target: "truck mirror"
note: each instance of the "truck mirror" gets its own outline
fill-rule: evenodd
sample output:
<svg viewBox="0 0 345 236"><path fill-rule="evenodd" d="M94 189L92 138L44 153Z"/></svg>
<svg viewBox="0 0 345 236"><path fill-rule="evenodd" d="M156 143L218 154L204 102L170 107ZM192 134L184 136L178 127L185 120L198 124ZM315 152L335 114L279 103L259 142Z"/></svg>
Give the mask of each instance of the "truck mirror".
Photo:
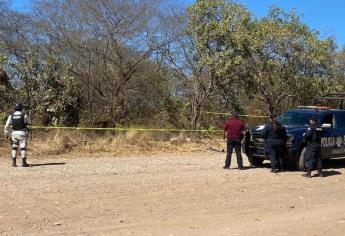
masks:
<svg viewBox="0 0 345 236"><path fill-rule="evenodd" d="M331 128L332 126L332 124L325 123L321 125L321 128Z"/></svg>

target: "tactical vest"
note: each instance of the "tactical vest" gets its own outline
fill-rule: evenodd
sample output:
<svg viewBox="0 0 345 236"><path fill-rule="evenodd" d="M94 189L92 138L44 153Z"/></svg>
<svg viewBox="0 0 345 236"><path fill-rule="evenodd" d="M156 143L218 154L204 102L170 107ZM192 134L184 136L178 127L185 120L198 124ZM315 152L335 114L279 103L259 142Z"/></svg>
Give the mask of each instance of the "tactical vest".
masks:
<svg viewBox="0 0 345 236"><path fill-rule="evenodd" d="M22 114L12 114L12 130L14 131L18 131L27 130L27 123L26 125L24 117L26 115Z"/></svg>
<svg viewBox="0 0 345 236"><path fill-rule="evenodd" d="M316 143L320 143L321 141L322 133L322 129L317 127L312 127L312 133L311 142Z"/></svg>
<svg viewBox="0 0 345 236"><path fill-rule="evenodd" d="M282 139L285 138L284 134L286 134L282 131L284 131L283 128L282 124L281 124L278 122L277 121L276 128L276 133L278 137Z"/></svg>

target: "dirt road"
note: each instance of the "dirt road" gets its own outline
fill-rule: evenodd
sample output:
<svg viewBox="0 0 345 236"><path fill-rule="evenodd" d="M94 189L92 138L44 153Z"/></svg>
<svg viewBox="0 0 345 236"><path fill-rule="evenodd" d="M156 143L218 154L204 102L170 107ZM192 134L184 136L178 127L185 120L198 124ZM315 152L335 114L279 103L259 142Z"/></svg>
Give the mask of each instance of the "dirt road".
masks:
<svg viewBox="0 0 345 236"><path fill-rule="evenodd" d="M301 173L292 171L276 174L270 173L267 165L262 168L249 168L246 162L247 169L243 171L235 169L223 170L224 153L210 152L149 155L120 157L109 154L98 154L78 156L70 154L56 157L38 157L30 159L31 168L11 168L9 159L0 158L0 235L154 235L179 236L265 235L345 235L345 160L336 160L329 162L326 166L327 177L307 179L301 177Z"/></svg>

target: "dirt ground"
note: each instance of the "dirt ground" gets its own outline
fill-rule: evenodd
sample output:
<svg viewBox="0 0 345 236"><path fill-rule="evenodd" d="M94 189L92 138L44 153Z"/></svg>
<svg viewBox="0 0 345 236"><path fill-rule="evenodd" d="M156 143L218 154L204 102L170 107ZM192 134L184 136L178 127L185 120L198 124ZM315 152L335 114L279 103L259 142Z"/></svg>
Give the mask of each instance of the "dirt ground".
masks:
<svg viewBox="0 0 345 236"><path fill-rule="evenodd" d="M203 151L205 152L156 154L150 155L114 156L108 153L83 155L69 154L54 156L31 157L29 161L33 166L29 168L11 168L9 158L0 157L0 235L143 235L189 236L254 235L345 235L345 160L334 160L326 163L325 170L327 177L307 179L301 177L301 172L290 170L283 173L273 174L269 172L268 162L261 168L250 168L245 160L246 170L242 171L236 169L222 170L225 154L221 152ZM233 157L233 167L236 167L236 161Z"/></svg>

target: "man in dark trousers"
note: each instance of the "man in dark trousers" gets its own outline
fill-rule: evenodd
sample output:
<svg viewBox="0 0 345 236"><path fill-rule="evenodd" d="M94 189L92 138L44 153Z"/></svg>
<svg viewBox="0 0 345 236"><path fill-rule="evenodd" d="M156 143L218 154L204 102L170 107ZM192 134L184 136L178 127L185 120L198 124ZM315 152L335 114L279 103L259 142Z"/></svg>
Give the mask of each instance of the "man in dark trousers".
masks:
<svg viewBox="0 0 345 236"><path fill-rule="evenodd" d="M277 167L278 167L279 164L281 170L282 170L283 160L282 160L286 146L287 134L285 127L277 120L277 116L275 113L271 113L273 114L270 114L270 122L266 124L264 128L261 133L266 140L265 141L265 153L269 158L271 162L271 172L277 173L279 171Z"/></svg>
<svg viewBox="0 0 345 236"><path fill-rule="evenodd" d="M304 138L307 144L306 149L305 156L307 172L308 173L301 175L305 177L311 178L311 171L313 167L313 163L315 159L317 163L318 173L318 177L323 177L322 169L321 150L321 145L322 129L317 123L317 118L313 116L309 118L309 122L310 126L309 126L305 135L304 134Z"/></svg>
<svg viewBox="0 0 345 236"><path fill-rule="evenodd" d="M227 139L227 154L225 162L224 169L230 169L232 151L235 149L237 160L238 168L239 170L243 170L243 163L241 153L241 142L245 128L245 127L244 123L240 120L238 119L238 115L237 113L233 113L231 118L225 123L224 128L224 139Z"/></svg>

